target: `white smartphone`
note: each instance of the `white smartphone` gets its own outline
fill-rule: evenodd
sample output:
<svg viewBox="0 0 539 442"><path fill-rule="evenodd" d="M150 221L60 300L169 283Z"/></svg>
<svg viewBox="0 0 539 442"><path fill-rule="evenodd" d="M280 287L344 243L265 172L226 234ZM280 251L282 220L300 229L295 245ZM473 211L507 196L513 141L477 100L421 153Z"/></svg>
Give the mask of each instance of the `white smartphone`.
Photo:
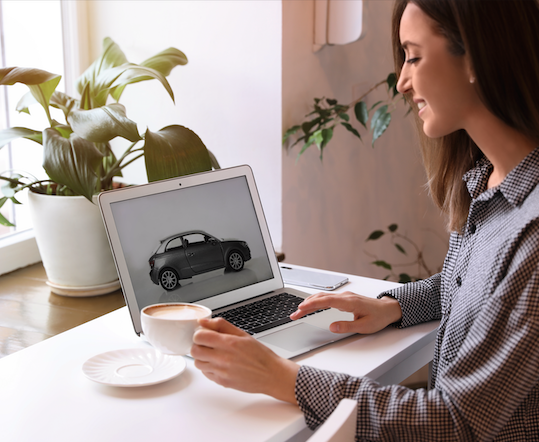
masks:
<svg viewBox="0 0 539 442"><path fill-rule="evenodd" d="M327 291L335 290L348 282L348 278L340 275L330 274L310 270L298 269L282 265L280 265L281 274L284 282L287 284L302 286Z"/></svg>

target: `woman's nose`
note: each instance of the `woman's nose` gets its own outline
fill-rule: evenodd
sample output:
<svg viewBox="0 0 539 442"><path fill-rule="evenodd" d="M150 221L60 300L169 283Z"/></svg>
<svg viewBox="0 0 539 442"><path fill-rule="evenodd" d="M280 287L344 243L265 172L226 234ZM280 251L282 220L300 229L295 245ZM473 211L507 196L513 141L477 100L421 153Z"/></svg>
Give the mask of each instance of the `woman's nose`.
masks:
<svg viewBox="0 0 539 442"><path fill-rule="evenodd" d="M399 93L404 94L410 91L411 87L411 83L409 75L407 75L407 69L403 68L398 79L396 87Z"/></svg>

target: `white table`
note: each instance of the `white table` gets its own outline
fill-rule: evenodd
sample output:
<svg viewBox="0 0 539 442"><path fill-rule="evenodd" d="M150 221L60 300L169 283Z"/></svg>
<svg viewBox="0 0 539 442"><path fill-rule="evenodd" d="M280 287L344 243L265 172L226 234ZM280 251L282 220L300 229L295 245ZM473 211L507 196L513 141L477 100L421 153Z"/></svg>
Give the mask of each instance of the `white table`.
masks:
<svg viewBox="0 0 539 442"><path fill-rule="evenodd" d="M80 366L89 358L105 351L148 346L134 332L127 309L125 307L4 358L0 360L0 441L5 442L63 442L154 441L246 441L250 442L300 440L308 435L302 414L297 407L260 395L247 394L221 387L206 379L194 366L192 360L187 359L187 369L178 377L158 385L134 388L110 387L95 383L84 376ZM400 382L431 361L437 325L436 321L400 330L388 328L374 335L357 335L297 358L298 363L359 376L369 376L385 384ZM348 275L351 282L337 291L348 290L374 297L381 291L395 287L395 283Z"/></svg>

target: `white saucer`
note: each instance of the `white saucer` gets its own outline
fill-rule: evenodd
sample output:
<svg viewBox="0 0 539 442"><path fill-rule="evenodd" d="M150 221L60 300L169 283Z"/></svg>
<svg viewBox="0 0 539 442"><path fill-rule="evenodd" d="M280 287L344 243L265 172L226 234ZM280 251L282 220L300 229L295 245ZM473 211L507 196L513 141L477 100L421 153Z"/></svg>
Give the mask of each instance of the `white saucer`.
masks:
<svg viewBox="0 0 539 442"><path fill-rule="evenodd" d="M167 381L181 374L186 369L186 363L183 356L171 355L165 355L151 348L133 348L106 352L95 356L87 360L82 367L84 374L93 381L106 385L124 387L136 387L152 385Z"/></svg>

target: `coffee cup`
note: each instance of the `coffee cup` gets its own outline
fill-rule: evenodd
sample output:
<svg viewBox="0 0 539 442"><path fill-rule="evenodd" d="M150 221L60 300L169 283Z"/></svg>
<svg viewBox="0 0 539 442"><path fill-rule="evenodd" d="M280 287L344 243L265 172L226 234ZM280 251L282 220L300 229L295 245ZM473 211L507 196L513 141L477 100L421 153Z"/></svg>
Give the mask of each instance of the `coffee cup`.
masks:
<svg viewBox="0 0 539 442"><path fill-rule="evenodd" d="M151 305L143 308L141 312L141 322L144 335L151 345L162 353L167 354L184 355L189 353L193 343L193 336L196 330L199 326L198 321L203 318L210 318L212 313L210 309L202 305L186 303L165 303Z"/></svg>

